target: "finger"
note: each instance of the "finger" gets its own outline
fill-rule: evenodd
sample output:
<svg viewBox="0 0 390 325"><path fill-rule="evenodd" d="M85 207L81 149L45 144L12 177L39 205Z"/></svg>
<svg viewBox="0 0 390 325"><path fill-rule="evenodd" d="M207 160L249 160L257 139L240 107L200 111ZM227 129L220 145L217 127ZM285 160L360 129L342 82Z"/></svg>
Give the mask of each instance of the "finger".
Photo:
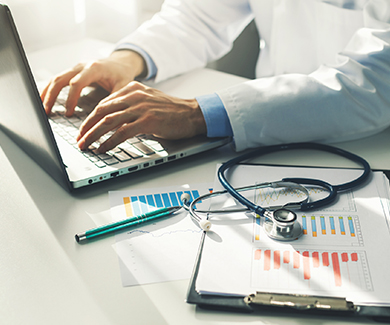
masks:
<svg viewBox="0 0 390 325"><path fill-rule="evenodd" d="M144 91L147 87L139 82L133 81L129 83L127 83L122 87L118 87L118 90L114 91L108 96L102 100L99 104L105 104L112 100L120 97L131 96L131 94L137 91Z"/></svg>
<svg viewBox="0 0 390 325"><path fill-rule="evenodd" d="M85 67L82 71L73 77L69 82L69 91L68 96L65 107L66 107L66 116L70 116L74 113L75 107L76 107L82 91L85 87L89 86L95 82L99 79L99 74L87 67Z"/></svg>
<svg viewBox="0 0 390 325"><path fill-rule="evenodd" d="M82 138L92 127L98 123L107 116L116 112L122 111L129 106L120 98L116 98L109 102L104 104L98 104L93 111L89 114L80 127L79 134L76 139L78 140Z"/></svg>
<svg viewBox="0 0 390 325"><path fill-rule="evenodd" d="M82 138L87 131L91 128L103 118L108 115L117 112L122 111L129 108L134 104L144 99L146 94L140 89L145 89L146 87L139 83L130 83L126 88L108 96L100 102L84 121L80 128L78 137L76 139L78 140ZM138 116L131 116L127 115L128 120L125 122L130 122Z"/></svg>
<svg viewBox="0 0 390 325"><path fill-rule="evenodd" d="M51 112L51 110L54 104L48 103L47 96L48 91L50 84L50 83L46 85L46 86L43 90L40 95L41 100L46 113L48 116Z"/></svg>
<svg viewBox="0 0 390 325"><path fill-rule="evenodd" d="M90 84L88 84L84 86L80 84L77 82L79 78L78 78L80 74L79 74L74 77L74 78L70 80L69 85L70 85L68 95L65 106L66 110L66 116L70 117L71 116L72 116L74 112L81 94L82 89L87 86Z"/></svg>
<svg viewBox="0 0 390 325"><path fill-rule="evenodd" d="M85 150L94 142L101 138L105 134L110 131L124 124L123 118L121 113L114 113L103 118L83 135L78 142L78 145L81 150Z"/></svg>
<svg viewBox="0 0 390 325"><path fill-rule="evenodd" d="M64 87L68 85L70 80L78 73L77 70L72 69L65 72L59 75L52 79L48 85L46 86L41 95L42 102L44 107L47 114L50 114L52 108L55 103L58 96L60 92Z"/></svg>
<svg viewBox="0 0 390 325"><path fill-rule="evenodd" d="M40 96L42 101L43 101L46 95L49 85L48 83L43 90L41 92Z"/></svg>
<svg viewBox="0 0 390 325"><path fill-rule="evenodd" d="M108 151L114 148L126 140L135 136L139 133L133 125L131 122L130 124L126 124L120 127L105 141L99 146L98 151L99 153L103 153Z"/></svg>
<svg viewBox="0 0 390 325"><path fill-rule="evenodd" d="M46 114L50 114L52 109L61 90L61 89L67 85L65 82L57 83L51 82L45 89L42 96L41 97Z"/></svg>

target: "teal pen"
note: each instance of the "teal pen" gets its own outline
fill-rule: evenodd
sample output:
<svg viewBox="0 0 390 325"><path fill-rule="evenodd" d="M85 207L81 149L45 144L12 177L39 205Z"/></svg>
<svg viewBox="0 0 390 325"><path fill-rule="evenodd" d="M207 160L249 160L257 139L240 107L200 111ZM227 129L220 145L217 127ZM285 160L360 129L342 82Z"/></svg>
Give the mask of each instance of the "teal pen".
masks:
<svg viewBox="0 0 390 325"><path fill-rule="evenodd" d="M150 221L164 217L174 213L182 208L181 206L174 206L160 209L137 216L125 219L106 225L89 230L83 233L77 234L75 236L76 241L78 242L104 235L120 230L140 224L145 222Z"/></svg>

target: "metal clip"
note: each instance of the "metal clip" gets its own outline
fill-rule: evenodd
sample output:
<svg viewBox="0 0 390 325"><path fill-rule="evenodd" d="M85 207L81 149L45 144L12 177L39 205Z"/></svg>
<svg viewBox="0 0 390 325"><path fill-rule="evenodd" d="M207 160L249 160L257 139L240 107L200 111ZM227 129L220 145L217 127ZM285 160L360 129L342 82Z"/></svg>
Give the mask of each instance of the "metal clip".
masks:
<svg viewBox="0 0 390 325"><path fill-rule="evenodd" d="M289 307L296 309L303 310L314 309L334 311L355 311L356 309L353 303L348 301L344 298L335 297L313 296L304 295L284 294L275 293L257 292L256 294L252 294L244 298L245 303L249 305L250 304L270 306Z"/></svg>

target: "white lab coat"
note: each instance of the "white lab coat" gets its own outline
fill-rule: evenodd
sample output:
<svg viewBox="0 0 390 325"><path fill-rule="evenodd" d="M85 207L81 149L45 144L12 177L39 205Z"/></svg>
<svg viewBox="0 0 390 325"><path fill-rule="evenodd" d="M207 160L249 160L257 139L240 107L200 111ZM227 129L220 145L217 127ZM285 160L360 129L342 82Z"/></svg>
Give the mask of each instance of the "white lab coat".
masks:
<svg viewBox="0 0 390 325"><path fill-rule="evenodd" d="M258 78L218 92L225 106L233 129L235 146L238 151L248 148L272 144L306 141L327 142L345 141L371 135L384 129L390 125L390 0L181 0L166 0L161 11L120 43L133 43L147 51L158 67L156 82L204 65L228 52L234 40L248 23L254 18L262 40L262 46L256 70Z"/></svg>

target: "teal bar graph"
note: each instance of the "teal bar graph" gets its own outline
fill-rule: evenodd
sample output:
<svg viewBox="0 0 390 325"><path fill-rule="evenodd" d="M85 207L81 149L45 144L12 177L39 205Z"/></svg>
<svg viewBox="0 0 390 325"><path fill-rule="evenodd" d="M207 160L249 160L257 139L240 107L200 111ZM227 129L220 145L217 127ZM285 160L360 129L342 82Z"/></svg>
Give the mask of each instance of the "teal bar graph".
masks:
<svg viewBox="0 0 390 325"><path fill-rule="evenodd" d="M145 195L126 197L123 198L123 202L125 206L126 214L127 217L130 217L142 214L161 208L182 205L181 197L183 193L189 193L191 201L199 197L200 195L198 190L188 190L184 191L180 191L164 193L157 193Z"/></svg>

